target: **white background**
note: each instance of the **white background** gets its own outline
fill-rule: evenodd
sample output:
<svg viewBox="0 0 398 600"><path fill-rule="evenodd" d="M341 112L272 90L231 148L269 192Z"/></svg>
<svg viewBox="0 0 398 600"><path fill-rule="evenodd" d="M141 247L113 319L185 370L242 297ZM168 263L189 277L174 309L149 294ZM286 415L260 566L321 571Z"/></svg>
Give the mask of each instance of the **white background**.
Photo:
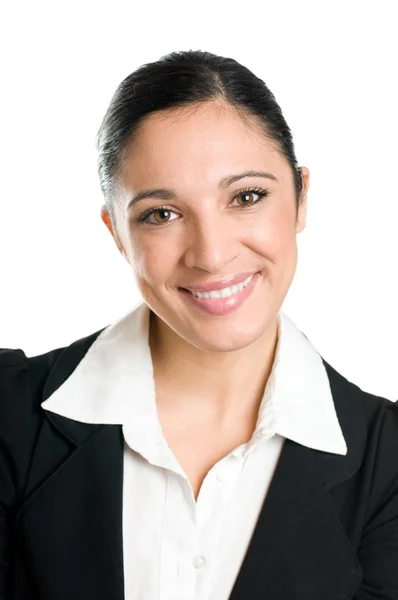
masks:
<svg viewBox="0 0 398 600"><path fill-rule="evenodd" d="M1 287L0 296L0 347L22 348L29 357L68 344L109 324L141 301L131 273L100 218L102 199L96 168L95 134L119 81L141 65L174 50L200 49L235 58L261 77L274 93L293 132L299 164L310 168L307 229L298 236L299 266L283 308L331 365L361 388L397 401L398 397L397 338L398 332L398 291L397 278L398 238L397 146L398 124L397 59L398 55L396 2L337 1L326 3L317 1L173 2L83 2L14 2L3 3L1 21L1 209L0 232Z"/></svg>

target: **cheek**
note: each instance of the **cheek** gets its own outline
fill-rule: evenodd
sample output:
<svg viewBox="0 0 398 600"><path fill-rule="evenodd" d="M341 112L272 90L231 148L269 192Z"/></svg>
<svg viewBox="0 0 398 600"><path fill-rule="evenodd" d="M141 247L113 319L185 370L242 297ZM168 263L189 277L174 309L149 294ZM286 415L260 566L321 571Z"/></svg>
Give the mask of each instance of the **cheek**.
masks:
<svg viewBox="0 0 398 600"><path fill-rule="evenodd" d="M251 246L255 251L266 256L275 263L280 262L295 254L296 244L296 238L295 225L290 212L278 210L280 211L269 212L265 218L261 218L256 221L251 228L249 237Z"/></svg>
<svg viewBox="0 0 398 600"><path fill-rule="evenodd" d="M131 246L133 259L132 263L135 274L138 279L146 281L150 285L165 281L169 278L178 261L176 254L175 245L168 243L164 243L159 237L153 236L152 238L143 240L143 237L138 236L132 242Z"/></svg>

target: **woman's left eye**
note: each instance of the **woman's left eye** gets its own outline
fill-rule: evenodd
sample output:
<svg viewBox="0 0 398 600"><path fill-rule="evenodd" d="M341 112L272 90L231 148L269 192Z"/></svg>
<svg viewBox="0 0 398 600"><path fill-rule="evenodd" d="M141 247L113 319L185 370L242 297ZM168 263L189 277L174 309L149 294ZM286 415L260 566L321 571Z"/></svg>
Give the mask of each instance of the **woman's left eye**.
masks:
<svg viewBox="0 0 398 600"><path fill-rule="evenodd" d="M250 206L258 203L262 200L269 195L269 190L264 189L260 188L253 189L247 189L239 191L234 197L233 201L237 198L239 199L243 199L243 203L237 205L241 207ZM259 197L258 199L253 201L253 195Z"/></svg>

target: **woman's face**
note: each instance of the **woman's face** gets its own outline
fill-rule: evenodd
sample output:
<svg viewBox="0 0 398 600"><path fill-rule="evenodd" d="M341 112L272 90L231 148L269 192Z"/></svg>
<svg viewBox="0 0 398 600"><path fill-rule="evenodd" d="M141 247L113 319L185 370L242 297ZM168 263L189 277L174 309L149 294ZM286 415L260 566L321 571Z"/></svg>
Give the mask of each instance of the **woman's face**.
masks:
<svg viewBox="0 0 398 600"><path fill-rule="evenodd" d="M279 312L294 276L297 263L296 234L305 228L306 206L306 193L309 181L308 169L302 166L304 191L297 220L293 178L289 164L271 145L258 125L245 123L233 108L214 103L205 103L193 110L180 109L150 115L143 123L139 133L126 153L119 182L120 186L114 205L116 232L112 231L108 213L103 209L102 218L113 235L119 248L132 267L138 287L146 303L159 318L182 338L199 348L214 351L230 351L246 347L265 334ZM198 298L186 290L209 284L210 288L229 287L224 298ZM241 291L227 283L214 284L227 277L238 276L238 280L243 280L256 273L247 287ZM246 171L269 172L270 177L250 176L236 177ZM142 191L162 189L155 193L130 203ZM235 181L222 181L235 175Z"/></svg>

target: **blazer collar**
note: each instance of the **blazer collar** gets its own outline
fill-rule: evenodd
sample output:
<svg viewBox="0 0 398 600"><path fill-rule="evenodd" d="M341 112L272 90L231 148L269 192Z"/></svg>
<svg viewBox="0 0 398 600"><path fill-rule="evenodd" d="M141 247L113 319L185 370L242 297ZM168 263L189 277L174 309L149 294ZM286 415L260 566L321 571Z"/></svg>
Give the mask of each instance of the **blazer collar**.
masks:
<svg viewBox="0 0 398 600"><path fill-rule="evenodd" d="M45 462L47 476L20 507L17 516L17 532L27 551L28 562L43 600L50 600L55 596L61 600L84 600L88 597L98 597L104 600L124 600L122 522L123 453L124 443L121 425L86 424L46 410L47 421L43 426L31 467L31 474ZM334 486L352 477L360 467L366 442L366 425L359 398L359 388L351 384L322 359L330 384L335 409L348 450L346 455L313 449L289 439L285 443L244 560L231 594L231 600L262 600L265 596L277 600L325 600L346 600L352 598L362 578L361 568L334 509L329 492ZM43 400L50 397L73 373L103 330L74 343L63 351L56 362L44 388ZM62 432L62 437L54 436L53 426Z"/></svg>
<svg viewBox="0 0 398 600"><path fill-rule="evenodd" d="M152 361L148 339L150 310L144 302L120 319L100 332L70 376L56 388L46 387L46 400L41 404L45 410L83 423L100 424L121 424L127 441L136 451L144 453L144 443L154 444L162 439L162 431L157 415ZM327 373L321 357L308 339L296 326L284 312L280 311L278 315L278 343L274 362L261 404L254 438L267 437L278 434L310 448L345 455L347 448L336 413Z"/></svg>

